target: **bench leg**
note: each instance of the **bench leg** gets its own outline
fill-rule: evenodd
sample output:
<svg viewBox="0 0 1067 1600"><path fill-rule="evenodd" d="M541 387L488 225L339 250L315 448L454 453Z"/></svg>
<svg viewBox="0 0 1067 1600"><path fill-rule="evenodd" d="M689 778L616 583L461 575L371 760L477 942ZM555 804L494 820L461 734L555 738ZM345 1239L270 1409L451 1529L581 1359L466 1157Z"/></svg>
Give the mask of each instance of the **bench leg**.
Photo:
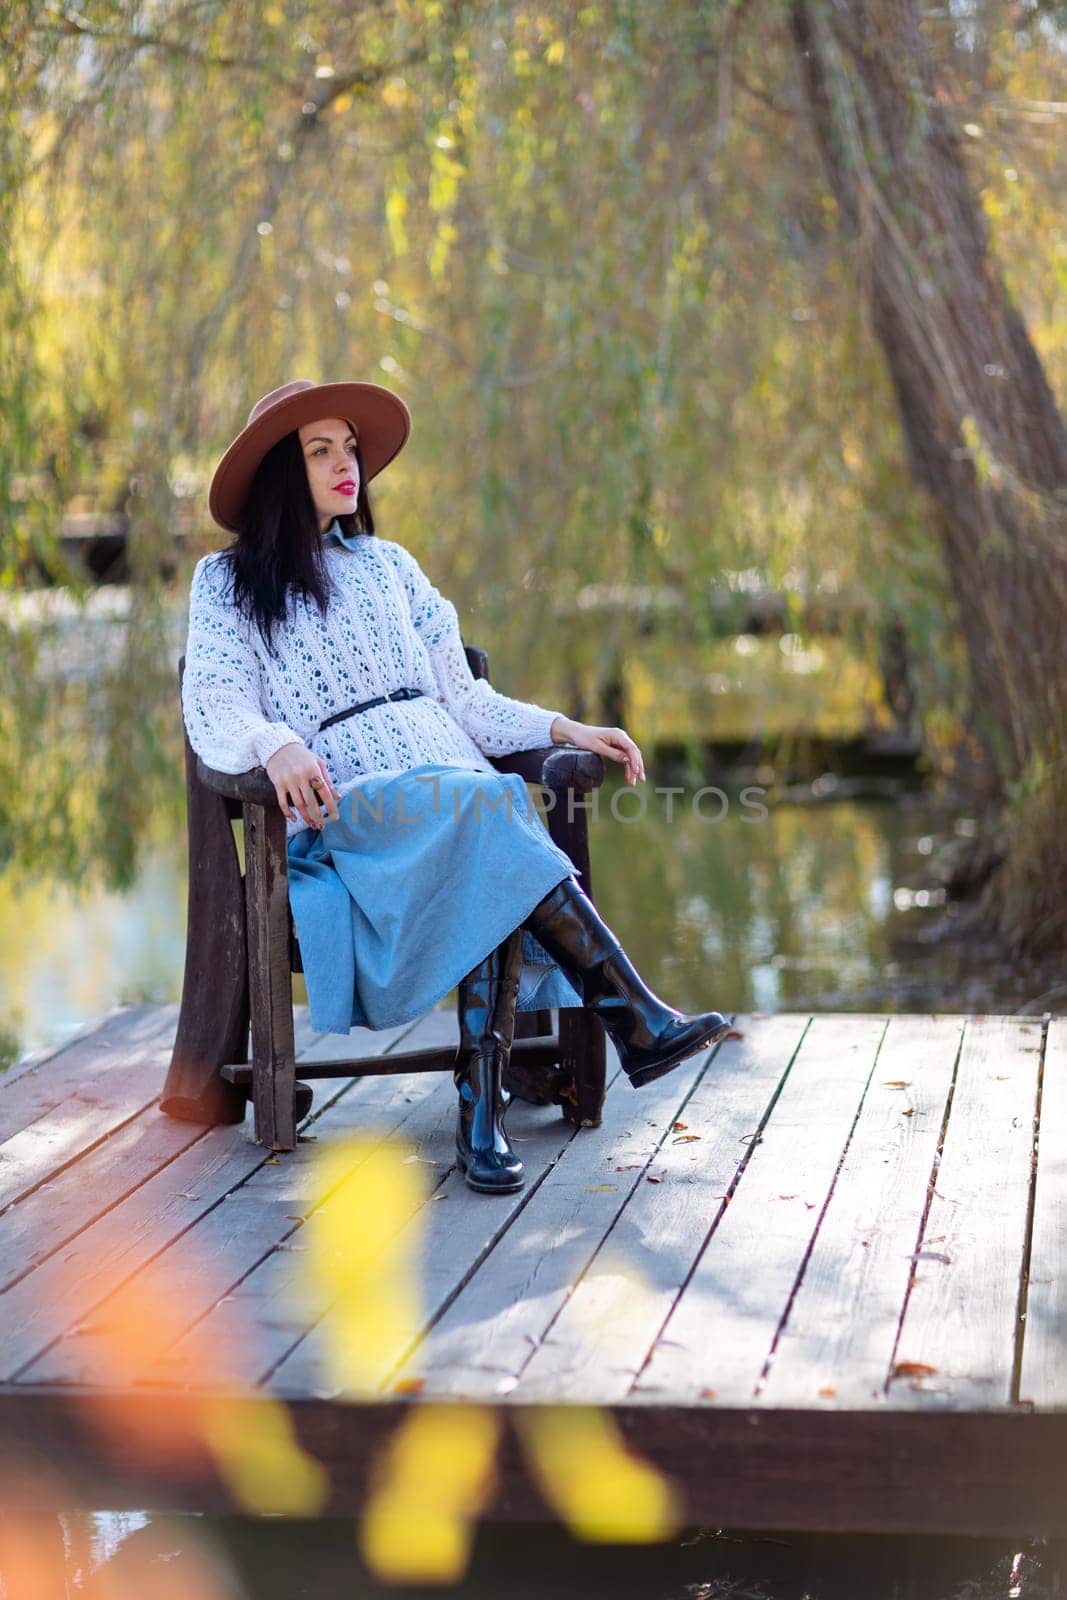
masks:
<svg viewBox="0 0 1067 1600"><path fill-rule="evenodd" d="M564 1118L578 1128L600 1126L606 1083L606 1036L602 1024L594 1015L576 1007L560 1007L558 1014L562 1088L561 1101ZM553 839L572 861L579 884L592 899L592 892L588 842L587 810L580 795L562 789L556 792L556 803L547 813L548 828Z"/></svg>
<svg viewBox="0 0 1067 1600"><path fill-rule="evenodd" d="M279 807L244 804L245 876L253 1078L254 1127L256 1142L283 1151L295 1149L295 1041L289 949L289 910L285 818Z"/></svg>
<svg viewBox="0 0 1067 1600"><path fill-rule="evenodd" d="M185 972L173 1053L161 1096L161 1109L173 1117L205 1123L240 1123L245 1117L247 1090L220 1077L223 1064L245 1062L248 1054L249 1014L244 893L240 865L225 800L197 779L194 754L186 736L186 779L188 834L190 846Z"/></svg>

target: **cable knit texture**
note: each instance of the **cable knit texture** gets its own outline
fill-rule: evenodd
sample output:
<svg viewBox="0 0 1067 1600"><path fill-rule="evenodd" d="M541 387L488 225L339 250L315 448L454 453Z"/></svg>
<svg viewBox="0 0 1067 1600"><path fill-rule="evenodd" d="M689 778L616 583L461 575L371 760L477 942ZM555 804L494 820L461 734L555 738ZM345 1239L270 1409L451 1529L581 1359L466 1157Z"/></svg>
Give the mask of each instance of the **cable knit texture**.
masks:
<svg viewBox="0 0 1067 1600"><path fill-rule="evenodd" d="M335 522L324 556L333 588L325 619L314 601L290 595L287 621L274 630L271 653L254 623L239 612L231 601L229 565L222 551L201 558L193 572L182 699L185 724L194 750L210 768L236 774L266 763L285 743L302 742L325 762L334 785L342 795L366 777L391 775L430 762L492 772L488 757L551 745L550 726L559 712L505 696L471 673L462 643L456 609L432 584L413 555L398 543L370 534L343 541ZM404 686L423 689L424 697L373 707L317 733L321 721L355 703ZM289 821L286 833L291 836L307 826Z"/></svg>

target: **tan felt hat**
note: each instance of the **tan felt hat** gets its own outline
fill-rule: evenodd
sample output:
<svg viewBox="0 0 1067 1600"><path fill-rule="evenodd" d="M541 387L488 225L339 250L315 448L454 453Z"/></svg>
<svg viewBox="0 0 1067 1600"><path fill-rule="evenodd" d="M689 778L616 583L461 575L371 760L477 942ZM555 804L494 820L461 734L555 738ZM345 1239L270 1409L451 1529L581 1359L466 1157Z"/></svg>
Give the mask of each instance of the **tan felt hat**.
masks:
<svg viewBox="0 0 1067 1600"><path fill-rule="evenodd" d="M246 426L227 448L214 473L209 492L209 507L212 518L226 531L239 532L241 516L254 475L265 454L287 434L310 422L335 416L350 421L357 432L367 482L395 458L411 433L411 417L407 406L395 393L375 384L363 382L314 383L309 380L294 380L261 397L252 408Z"/></svg>

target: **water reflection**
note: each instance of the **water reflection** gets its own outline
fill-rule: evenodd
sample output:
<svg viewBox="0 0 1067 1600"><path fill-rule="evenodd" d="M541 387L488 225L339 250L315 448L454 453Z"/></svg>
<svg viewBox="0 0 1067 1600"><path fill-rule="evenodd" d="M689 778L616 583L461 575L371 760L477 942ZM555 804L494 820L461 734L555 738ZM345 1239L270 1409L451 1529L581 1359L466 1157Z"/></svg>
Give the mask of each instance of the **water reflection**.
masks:
<svg viewBox="0 0 1067 1600"><path fill-rule="evenodd" d="M594 889L600 907L650 981L672 1003L686 1009L868 1011L973 1011L1053 1008L1057 997L1044 975L999 961L995 953L927 943L927 932L941 914L938 861L968 821L958 805L901 784L893 797L798 799L796 789L779 798L768 787L765 817L752 822L735 779L724 786L730 802L721 821L704 820L691 803L696 784L670 805L654 789L667 783L650 772L644 817L626 822L635 800L609 778L590 826ZM0 876L0 935L5 956L0 978L0 1014L7 1019L0 1055L5 1061L52 1044L120 1002L178 1000L184 953L186 845L169 809L148 819L132 886L123 892L107 886L104 867L77 886L43 876L30 882L10 871Z"/></svg>
<svg viewBox="0 0 1067 1600"><path fill-rule="evenodd" d="M74 1512L61 1515L67 1586L40 1594L79 1594L122 1600L145 1593L182 1595L182 1600L300 1600L328 1596L455 1595L467 1600L541 1600L552 1592L615 1600L958 1600L1044 1599L1060 1592L1067 1550L1061 1540L857 1535L691 1528L661 1545L613 1547L584 1545L556 1525L482 1524L477 1530L470 1569L458 1586L384 1585L360 1561L352 1519L324 1518L312 1522L266 1519ZM62 1572L62 1547L57 1539L56 1576Z"/></svg>

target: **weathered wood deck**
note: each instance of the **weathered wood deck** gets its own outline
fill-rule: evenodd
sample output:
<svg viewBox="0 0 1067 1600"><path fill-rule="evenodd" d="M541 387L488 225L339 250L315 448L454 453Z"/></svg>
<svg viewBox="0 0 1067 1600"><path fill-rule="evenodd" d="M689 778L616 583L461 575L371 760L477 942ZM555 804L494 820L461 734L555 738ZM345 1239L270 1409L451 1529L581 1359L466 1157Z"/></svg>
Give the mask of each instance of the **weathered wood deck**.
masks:
<svg viewBox="0 0 1067 1600"><path fill-rule="evenodd" d="M523 1192L499 1199L472 1195L453 1165L454 1090L448 1073L319 1081L307 1141L276 1158L251 1142L251 1125L206 1130L162 1117L156 1103L176 1024L176 1007L138 1006L118 1011L62 1049L0 1079L0 1459L58 1459L88 1505L224 1508L223 1486L102 1450L90 1420L111 1395L185 1397L205 1381L198 1364L206 1339L217 1359L212 1384L248 1383L287 1398L301 1440L330 1467L336 1512L358 1507L376 1449L405 1409L432 1397L520 1406L592 1401L610 1408L629 1440L683 1487L688 1517L730 1527L1061 1533L1067 1504L1067 1019L845 1014L736 1017L734 1037L642 1091L611 1081L601 1129L576 1132L551 1109L513 1102L507 1127L528 1168ZM311 1162L326 1140L369 1127L410 1140L430 1179L420 1216L425 1333L382 1353L379 1400L355 1407L331 1392L322 1356L332 1308L311 1294L299 1268ZM138 1315L155 1280L179 1298L183 1326L159 1344L147 1334L136 1369L117 1374L107 1329ZM368 1054L455 1037L455 1016L435 1011L412 1028L365 1035ZM510 1442L494 1515L543 1514ZM301 1059L351 1054L355 1038L313 1038L303 1025Z"/></svg>

